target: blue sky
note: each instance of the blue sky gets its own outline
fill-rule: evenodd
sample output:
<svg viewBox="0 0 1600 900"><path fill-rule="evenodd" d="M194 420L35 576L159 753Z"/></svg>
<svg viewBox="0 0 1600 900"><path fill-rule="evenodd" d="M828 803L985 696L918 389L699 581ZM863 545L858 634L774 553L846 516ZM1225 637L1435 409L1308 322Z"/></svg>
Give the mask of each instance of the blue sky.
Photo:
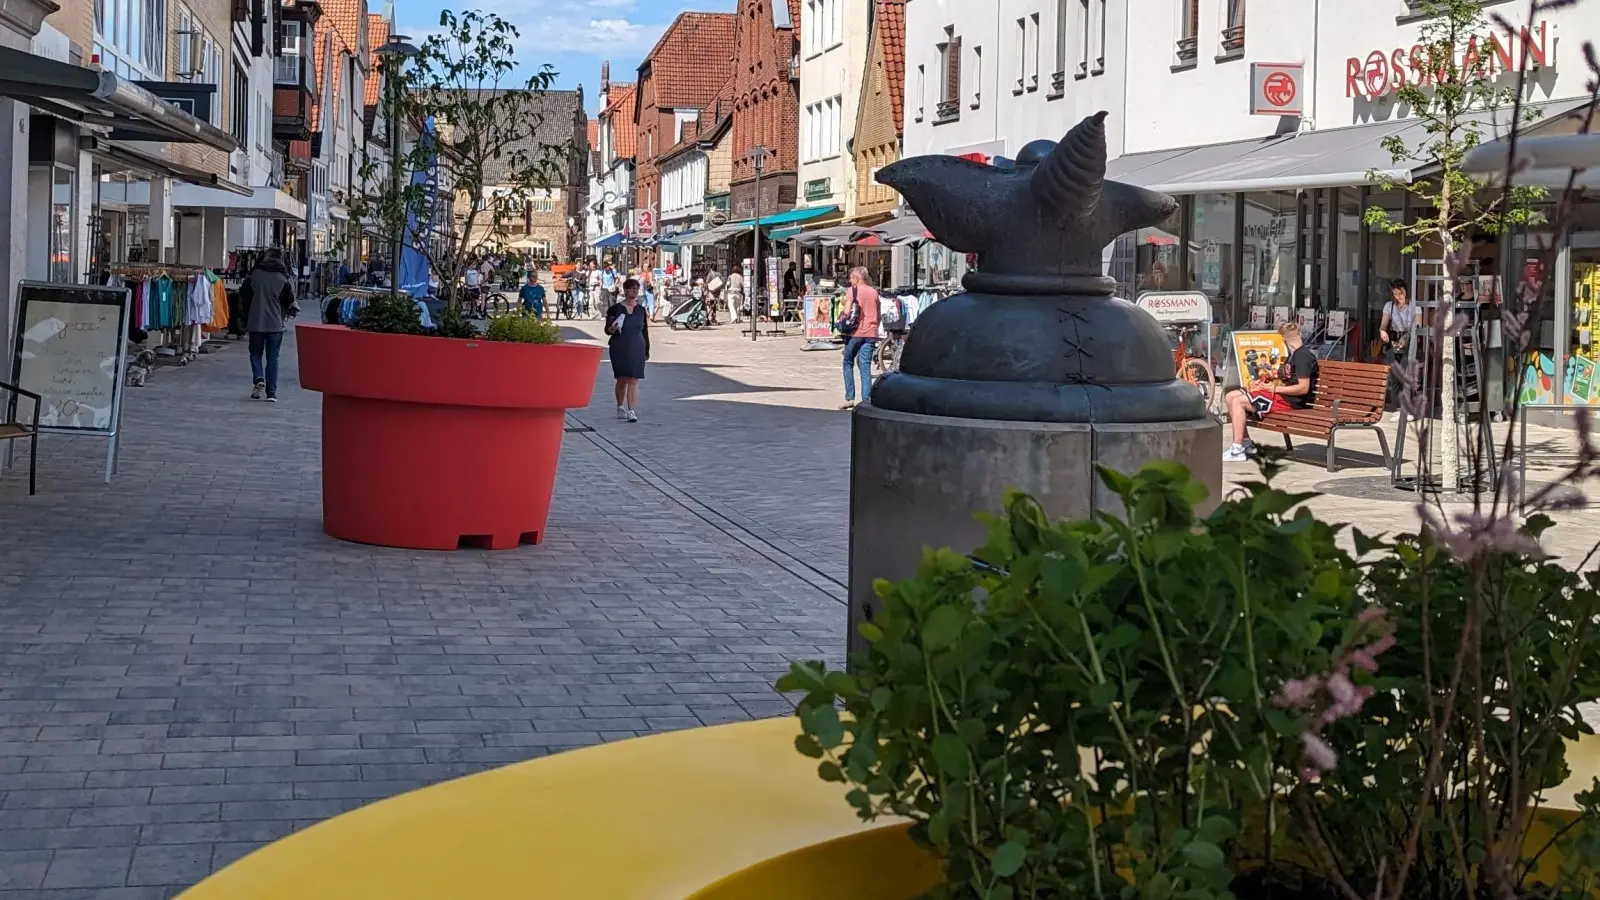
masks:
<svg viewBox="0 0 1600 900"><path fill-rule="evenodd" d="M450 0L449 6L458 9L474 8L498 14L518 25L523 43L517 58L530 71L547 62L559 72L557 87L570 89L582 84L591 113L595 112L601 61L610 59L613 81L635 81L638 65L671 21L683 10L732 11L736 0L505 0ZM396 0L396 16L402 33L418 38L437 26L440 4L431 0ZM379 9L378 4L369 0L369 8Z"/></svg>

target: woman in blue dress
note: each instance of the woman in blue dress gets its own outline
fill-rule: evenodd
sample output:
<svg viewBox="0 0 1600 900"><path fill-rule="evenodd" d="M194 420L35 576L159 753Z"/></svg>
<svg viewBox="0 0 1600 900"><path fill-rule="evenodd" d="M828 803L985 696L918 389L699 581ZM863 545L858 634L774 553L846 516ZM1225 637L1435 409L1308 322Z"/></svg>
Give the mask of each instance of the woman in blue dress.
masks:
<svg viewBox="0 0 1600 900"><path fill-rule="evenodd" d="M639 383L644 377L645 366L649 356L648 314L639 301L640 283L636 278L629 278L623 283L622 299L607 310L605 318L605 333L610 335L610 357L616 384L615 390L618 420L637 423L636 407L638 402Z"/></svg>

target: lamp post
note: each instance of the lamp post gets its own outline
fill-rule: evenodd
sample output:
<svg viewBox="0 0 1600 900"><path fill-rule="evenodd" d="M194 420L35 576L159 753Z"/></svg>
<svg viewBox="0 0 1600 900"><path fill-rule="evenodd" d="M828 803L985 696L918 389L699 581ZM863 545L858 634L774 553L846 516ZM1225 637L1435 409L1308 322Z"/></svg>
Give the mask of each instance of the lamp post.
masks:
<svg viewBox="0 0 1600 900"><path fill-rule="evenodd" d="M747 286L747 294L750 298L751 310L751 321L750 336L752 341L757 340L760 302L760 294L758 286L764 283L764 274L762 270L761 208L761 178L769 151L763 145L755 145L749 152L753 162L755 175L754 187L755 197L753 226L753 268L750 282Z"/></svg>
<svg viewBox="0 0 1600 900"><path fill-rule="evenodd" d="M399 115L400 85L398 75L405 59L420 52L403 35L392 34L387 43L375 50L384 60L385 84L388 95L387 137L392 195L396 203L401 203L399 133ZM391 241L390 297L393 302L398 300L401 247L406 221L404 206L402 204L398 230Z"/></svg>

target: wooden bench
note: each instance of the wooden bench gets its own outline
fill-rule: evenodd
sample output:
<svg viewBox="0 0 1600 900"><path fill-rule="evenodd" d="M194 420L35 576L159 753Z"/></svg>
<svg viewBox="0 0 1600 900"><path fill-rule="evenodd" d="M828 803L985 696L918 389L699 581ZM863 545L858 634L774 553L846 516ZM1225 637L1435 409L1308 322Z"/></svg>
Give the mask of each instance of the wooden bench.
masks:
<svg viewBox="0 0 1600 900"><path fill-rule="evenodd" d="M1336 433L1343 429L1369 429L1377 435L1385 468L1389 468L1390 456L1386 435L1381 427L1388 379L1388 365L1329 361L1321 361L1318 367L1318 378L1312 406L1307 408L1276 411L1250 423L1250 427L1282 434L1286 448L1293 450L1292 436L1323 440L1326 445L1326 467L1328 472L1336 472Z"/></svg>
<svg viewBox="0 0 1600 900"><path fill-rule="evenodd" d="M0 442L12 442L25 439L30 442L29 459L29 496L36 494L36 473L40 410L42 398L37 394L0 381L0 396L9 395L0 409L4 414L0 421ZM25 399L32 401L32 416L24 421L18 421L17 408L20 400Z"/></svg>

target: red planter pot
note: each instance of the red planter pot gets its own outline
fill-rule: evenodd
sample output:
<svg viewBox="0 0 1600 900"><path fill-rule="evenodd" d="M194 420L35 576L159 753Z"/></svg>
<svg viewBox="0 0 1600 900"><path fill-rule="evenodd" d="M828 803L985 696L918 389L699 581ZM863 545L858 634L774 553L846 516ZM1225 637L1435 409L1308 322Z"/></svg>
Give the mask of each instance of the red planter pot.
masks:
<svg viewBox="0 0 1600 900"><path fill-rule="evenodd" d="M603 348L585 344L537 345L370 333L311 323L296 327L300 378L303 388L323 393L323 507L325 532L343 540L402 548L454 551L464 542L500 550L542 541L562 442L565 409L588 406Z"/></svg>

